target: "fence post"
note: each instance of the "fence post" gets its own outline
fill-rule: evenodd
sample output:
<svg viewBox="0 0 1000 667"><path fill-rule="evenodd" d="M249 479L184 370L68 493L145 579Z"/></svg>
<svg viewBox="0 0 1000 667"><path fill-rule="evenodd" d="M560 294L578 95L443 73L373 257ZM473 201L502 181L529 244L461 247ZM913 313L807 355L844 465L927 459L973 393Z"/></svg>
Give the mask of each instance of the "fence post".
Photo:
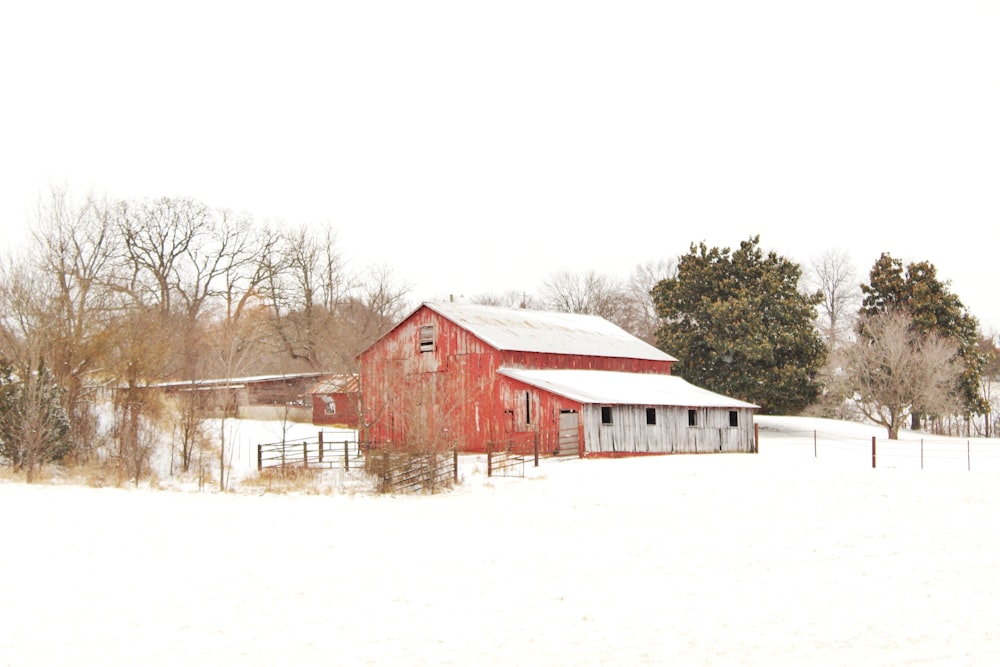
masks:
<svg viewBox="0 0 1000 667"><path fill-rule="evenodd" d="M492 448L491 443L487 443L487 476L490 477L492 476Z"/></svg>
<svg viewBox="0 0 1000 667"><path fill-rule="evenodd" d="M814 458L818 458L817 437L817 432L818 431L814 430Z"/></svg>
<svg viewBox="0 0 1000 667"><path fill-rule="evenodd" d="M319 448L318 456L318 460L321 465L324 459L324 449L323 432L321 429L318 433L318 450Z"/></svg>
<svg viewBox="0 0 1000 667"><path fill-rule="evenodd" d="M456 485L458 482L458 455L457 446L453 450L453 480Z"/></svg>
<svg viewBox="0 0 1000 667"><path fill-rule="evenodd" d="M967 470L971 472L971 445L969 440L967 440Z"/></svg>
<svg viewBox="0 0 1000 667"><path fill-rule="evenodd" d="M536 432L534 438L534 467L539 467L539 434L540 433Z"/></svg>
<svg viewBox="0 0 1000 667"><path fill-rule="evenodd" d="M262 445L258 443L257 448L257 464L259 473L262 469Z"/></svg>
<svg viewBox="0 0 1000 667"><path fill-rule="evenodd" d="M349 472L349 441L345 440L344 443L344 470Z"/></svg>
<svg viewBox="0 0 1000 667"><path fill-rule="evenodd" d="M302 445L303 451L303 468L308 468L308 442L304 440Z"/></svg>
<svg viewBox="0 0 1000 667"><path fill-rule="evenodd" d="M875 469L876 467L876 436L872 436L871 442L872 448L872 468Z"/></svg>
<svg viewBox="0 0 1000 667"><path fill-rule="evenodd" d="M382 482L382 487L385 492L391 490L392 484L392 476L390 468L391 460L389 456L389 447L385 446L383 449Z"/></svg>
<svg viewBox="0 0 1000 667"><path fill-rule="evenodd" d="M920 467L922 471L924 468L924 440L925 439L921 438L920 443Z"/></svg>
<svg viewBox="0 0 1000 667"><path fill-rule="evenodd" d="M754 422L754 453L759 453L759 424ZM697 450L697 444L696 447Z"/></svg>

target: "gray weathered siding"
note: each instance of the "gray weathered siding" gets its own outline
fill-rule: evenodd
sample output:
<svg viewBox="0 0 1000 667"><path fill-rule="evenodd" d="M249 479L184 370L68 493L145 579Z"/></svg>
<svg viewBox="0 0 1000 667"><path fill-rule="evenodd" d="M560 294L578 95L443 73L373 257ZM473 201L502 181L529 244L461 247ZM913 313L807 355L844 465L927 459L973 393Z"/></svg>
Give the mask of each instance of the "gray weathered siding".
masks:
<svg viewBox="0 0 1000 667"><path fill-rule="evenodd" d="M729 419L731 408L696 408L698 415L698 426L688 426L688 408L657 406L656 411L656 425L648 425L646 418L646 406L615 405L611 407L613 424L602 424L602 405L584 405L582 415L586 454L605 454L752 452L754 444L752 410L737 407L738 427L731 427Z"/></svg>

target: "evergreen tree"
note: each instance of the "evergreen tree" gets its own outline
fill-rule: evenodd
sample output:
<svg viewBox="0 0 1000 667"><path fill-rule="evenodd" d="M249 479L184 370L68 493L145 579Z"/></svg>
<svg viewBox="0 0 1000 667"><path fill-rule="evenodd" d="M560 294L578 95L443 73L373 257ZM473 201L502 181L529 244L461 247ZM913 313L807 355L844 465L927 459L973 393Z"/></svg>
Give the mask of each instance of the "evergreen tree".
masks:
<svg viewBox="0 0 1000 667"><path fill-rule="evenodd" d="M9 363L0 361L0 456L8 461L15 469L26 473L28 481L32 481L35 470L45 463L61 459L70 449L69 429L70 425L68 417L61 404L61 391L50 372L41 362L36 370L31 370L18 374Z"/></svg>
<svg viewBox="0 0 1000 667"><path fill-rule="evenodd" d="M978 321L968 313L958 296L951 292L946 283L938 279L935 266L926 261L909 263L904 270L903 263L887 253L883 253L870 271L869 284L861 286L864 296L861 314L868 316L899 310L905 311L911 318L915 329L922 334L934 333L953 342L957 347L963 369L955 389L967 414L984 414L988 408L980 392L981 376L985 359L979 346ZM915 413L913 425L916 429L919 415Z"/></svg>
<svg viewBox="0 0 1000 667"><path fill-rule="evenodd" d="M796 414L815 400L819 390L817 375L827 351L813 324L821 295L800 293L801 266L773 252L765 254L759 246L759 235L741 243L737 251L691 244L689 253L680 257L676 276L659 282L652 290L657 312L663 323L657 334L657 346L679 358L674 372L695 384L760 405L764 413Z"/></svg>

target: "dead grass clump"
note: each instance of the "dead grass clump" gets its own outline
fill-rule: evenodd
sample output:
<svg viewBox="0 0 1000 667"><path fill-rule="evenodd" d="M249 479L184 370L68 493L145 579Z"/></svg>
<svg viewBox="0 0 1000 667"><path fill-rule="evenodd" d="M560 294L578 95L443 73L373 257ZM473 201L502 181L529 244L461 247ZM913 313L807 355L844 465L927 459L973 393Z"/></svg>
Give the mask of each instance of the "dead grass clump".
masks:
<svg viewBox="0 0 1000 667"><path fill-rule="evenodd" d="M323 470L312 468L287 468L269 468L258 472L255 476L242 481L240 485L244 487L251 487L266 493L301 493L318 494L331 492Z"/></svg>

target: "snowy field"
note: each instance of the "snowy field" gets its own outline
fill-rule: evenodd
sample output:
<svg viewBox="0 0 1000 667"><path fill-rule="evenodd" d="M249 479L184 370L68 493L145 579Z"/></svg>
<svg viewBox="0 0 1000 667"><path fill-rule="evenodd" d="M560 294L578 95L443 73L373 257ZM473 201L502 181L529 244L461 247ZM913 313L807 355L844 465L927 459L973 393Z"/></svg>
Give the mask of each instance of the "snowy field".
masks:
<svg viewBox="0 0 1000 667"><path fill-rule="evenodd" d="M450 492L429 496L223 494L0 483L5 522L0 559L0 667L67 665L767 665L1000 665L1000 442L935 441L921 471L918 439L908 433L894 453L886 442L878 470L871 467L870 436L885 437L876 427L762 417L761 453L626 459L544 461L521 478L486 478L481 457L461 457L463 483ZM238 460L246 471L254 436L246 425Z"/></svg>

